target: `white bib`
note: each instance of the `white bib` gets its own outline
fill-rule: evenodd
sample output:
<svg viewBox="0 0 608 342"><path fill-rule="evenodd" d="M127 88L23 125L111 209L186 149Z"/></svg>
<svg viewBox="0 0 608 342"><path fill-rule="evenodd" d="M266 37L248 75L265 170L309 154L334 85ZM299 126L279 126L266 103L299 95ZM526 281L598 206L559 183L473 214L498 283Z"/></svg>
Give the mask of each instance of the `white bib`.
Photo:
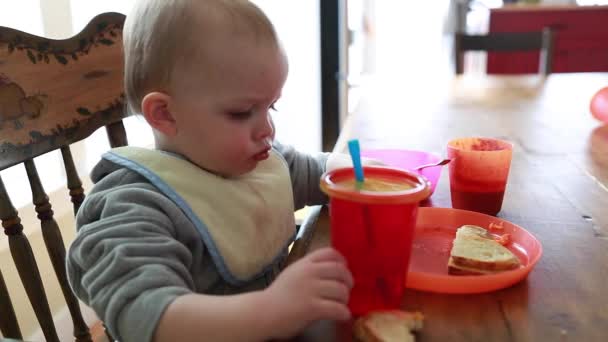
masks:
<svg viewBox="0 0 608 342"><path fill-rule="evenodd" d="M141 174L181 208L198 230L219 272L226 281L234 285L243 284L265 273L284 256L287 247L293 240L295 233L294 209L292 187L288 168L283 158L276 151L271 150L269 158L259 163L255 170L240 177L227 179L206 171L186 160L166 152L135 147L121 147L104 154L103 158Z"/></svg>

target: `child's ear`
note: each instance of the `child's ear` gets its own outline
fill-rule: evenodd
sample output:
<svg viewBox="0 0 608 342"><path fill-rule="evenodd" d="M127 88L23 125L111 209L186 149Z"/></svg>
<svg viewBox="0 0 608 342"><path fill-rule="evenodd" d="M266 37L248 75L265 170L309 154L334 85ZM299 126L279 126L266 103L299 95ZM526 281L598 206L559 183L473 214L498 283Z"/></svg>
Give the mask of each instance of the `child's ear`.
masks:
<svg viewBox="0 0 608 342"><path fill-rule="evenodd" d="M143 115L151 127L165 135L171 137L177 135L177 127L175 119L169 109L170 96L164 93L158 92L152 92L145 96L142 101L142 109Z"/></svg>

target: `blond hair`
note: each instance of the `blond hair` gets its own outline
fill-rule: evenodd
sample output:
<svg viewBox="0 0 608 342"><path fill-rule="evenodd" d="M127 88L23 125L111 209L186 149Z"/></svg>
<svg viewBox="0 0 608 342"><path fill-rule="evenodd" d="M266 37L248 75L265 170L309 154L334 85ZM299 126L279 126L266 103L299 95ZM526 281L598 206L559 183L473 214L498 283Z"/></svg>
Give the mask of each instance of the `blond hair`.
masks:
<svg viewBox="0 0 608 342"><path fill-rule="evenodd" d="M124 28L125 82L126 97L131 110L141 114L141 103L146 94L153 91L169 92L177 67L186 68L204 53L205 45L205 34L215 34L219 28L235 34L252 34L257 38L278 44L278 39L272 23L258 7L247 0L138 0L127 18Z"/></svg>

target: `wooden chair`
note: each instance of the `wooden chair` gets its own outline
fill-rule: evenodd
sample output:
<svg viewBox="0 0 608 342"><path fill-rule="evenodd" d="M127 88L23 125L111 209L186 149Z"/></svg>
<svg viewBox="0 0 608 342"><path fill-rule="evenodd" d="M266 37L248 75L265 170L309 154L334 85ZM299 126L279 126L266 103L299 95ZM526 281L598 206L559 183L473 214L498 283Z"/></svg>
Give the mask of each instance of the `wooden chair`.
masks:
<svg viewBox="0 0 608 342"><path fill-rule="evenodd" d="M551 73L553 49L553 34L550 28L546 28L539 32L499 33L492 33L485 35L470 35L463 33L456 33L454 42L455 68L456 74L463 74L464 51L495 51L499 52L514 51L529 51L540 50L539 72L545 76Z"/></svg>
<svg viewBox="0 0 608 342"><path fill-rule="evenodd" d="M0 26L0 171L22 163L25 167L31 188L32 196L47 250L73 320L75 341L91 341L91 335L81 313L78 302L67 283L65 264L65 247L48 198L42 185L33 159L49 151L61 150L67 177L67 185L75 213L84 199L84 191L73 161L69 145L85 138L104 125L112 147L127 145L126 133L121 120L127 116L123 88L123 69L122 32L125 16L117 13L105 13L94 18L81 33L67 40L50 40ZM0 218L9 242L9 248L23 285L47 341L59 341L38 267L29 242L23 231L20 219L0 177ZM0 328L4 337L23 339L4 279L0 272Z"/></svg>

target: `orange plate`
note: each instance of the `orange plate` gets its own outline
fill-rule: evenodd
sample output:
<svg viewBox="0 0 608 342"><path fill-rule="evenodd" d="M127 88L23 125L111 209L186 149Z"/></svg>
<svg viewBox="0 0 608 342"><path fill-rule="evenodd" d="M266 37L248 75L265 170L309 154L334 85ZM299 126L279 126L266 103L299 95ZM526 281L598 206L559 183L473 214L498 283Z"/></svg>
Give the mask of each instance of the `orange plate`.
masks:
<svg viewBox="0 0 608 342"><path fill-rule="evenodd" d="M524 279L540 259L542 252L542 247L539 241L530 233L521 227L499 218L475 212L448 208L421 207L419 211L406 287L423 291L459 294L488 292L508 287ZM488 231L497 236L507 233L511 235L511 243L506 246L520 259L522 265L520 268L491 275L465 275L456 276L447 274L447 264L453 240L457 229L461 226L467 224L475 225L488 229L491 223L502 225L503 229L492 229Z"/></svg>

